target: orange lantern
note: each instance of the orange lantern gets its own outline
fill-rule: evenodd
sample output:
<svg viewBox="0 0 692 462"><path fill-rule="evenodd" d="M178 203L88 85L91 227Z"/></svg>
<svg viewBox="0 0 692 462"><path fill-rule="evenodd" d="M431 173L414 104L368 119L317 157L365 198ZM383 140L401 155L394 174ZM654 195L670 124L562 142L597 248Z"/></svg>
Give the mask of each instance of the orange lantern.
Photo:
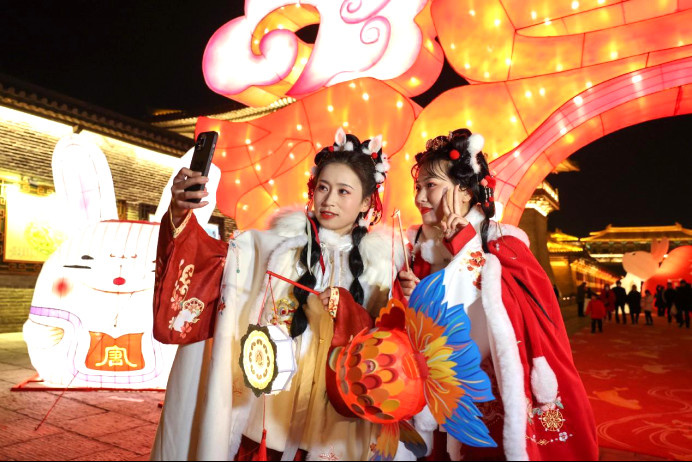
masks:
<svg viewBox="0 0 692 462"><path fill-rule="evenodd" d="M480 369L480 352L470 337L470 323L462 305L449 306L443 301L444 289L441 277L426 277L417 287L405 308L399 300L391 299L381 311L373 329L361 332L345 347L337 353L333 366L336 372L337 388L342 400L358 417L382 425L373 453L373 460L390 460L396 452L399 439L419 457L425 454L425 444L414 428L406 422L428 405L435 420L456 439L471 446L495 446L474 404L493 399L488 376Z"/></svg>
<svg viewBox="0 0 692 462"><path fill-rule="evenodd" d="M355 337L348 347L341 351L337 360L337 372L340 383L339 389L343 399L353 412L362 418L376 423L385 424L401 420L407 420L422 410L425 404L424 393L424 380L428 374L428 368L422 355L414 350L405 331L393 329L375 329L369 332L362 332Z"/></svg>

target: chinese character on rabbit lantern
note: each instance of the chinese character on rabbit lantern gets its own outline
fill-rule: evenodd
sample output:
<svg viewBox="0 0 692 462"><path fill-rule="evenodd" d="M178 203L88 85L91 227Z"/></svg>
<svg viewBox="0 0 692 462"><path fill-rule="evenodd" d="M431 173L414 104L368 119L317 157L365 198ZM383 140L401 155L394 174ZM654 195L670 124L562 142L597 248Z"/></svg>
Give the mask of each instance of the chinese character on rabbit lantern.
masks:
<svg viewBox="0 0 692 462"><path fill-rule="evenodd" d="M220 129L219 149L227 149L227 157L215 158L224 173L219 210L237 219L239 228L259 226L274 208L300 201L294 185L304 183L307 162L320 148L316 142L328 138L335 125L357 133L381 133L393 160L391 178L408 178L414 157L429 137L465 126L484 134L491 167L497 174L496 200L504 206L503 222L517 225L527 199L555 166L585 145L622 128L650 120L692 112L692 73L688 72L692 61L692 8L689 4L614 1L604 2L549 2L545 3L457 0L387 2L383 0L344 1L318 0L294 1L246 1L245 15L226 23L209 39L202 65L207 84L216 92L250 106L267 106L286 96L300 101L255 120L237 123L199 118L197 132ZM423 109L410 98L429 90L439 77L444 60L470 84L447 89ZM405 224L417 218L415 206L390 199L409 195L411 186L409 181L395 181L388 185L384 195L385 215L400 207ZM318 23L320 27L314 44L302 40L297 31Z"/></svg>
<svg viewBox="0 0 692 462"><path fill-rule="evenodd" d="M28 319L24 325L23 332L32 364L44 382L57 386L107 388L164 388L176 349L175 345L164 345L155 340L152 334L154 275L159 223L122 220L117 219L113 182L105 156L96 144L80 135L72 135L61 140L56 146L53 157L53 173L57 195L62 205L62 218L70 222L68 237L46 260L37 280ZM170 201L170 183L164 191L156 216L161 218ZM192 150L180 159L181 165L190 162ZM211 210L199 220L207 222Z"/></svg>

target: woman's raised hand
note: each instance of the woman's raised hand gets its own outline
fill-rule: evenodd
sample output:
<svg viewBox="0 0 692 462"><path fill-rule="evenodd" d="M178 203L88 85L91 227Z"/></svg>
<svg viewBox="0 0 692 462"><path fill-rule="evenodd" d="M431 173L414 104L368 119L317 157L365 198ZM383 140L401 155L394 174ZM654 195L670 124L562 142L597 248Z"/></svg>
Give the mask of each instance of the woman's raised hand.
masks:
<svg viewBox="0 0 692 462"><path fill-rule="evenodd" d="M416 286L420 281L411 270L401 270L398 275L398 278L404 295L407 301L408 300Z"/></svg>
<svg viewBox="0 0 692 462"><path fill-rule="evenodd" d="M462 196L462 191L456 184L452 190L447 189L445 194L442 199L443 212L444 214L440 224L441 229L446 239L450 239L461 229L469 223L467 219L461 214L463 209Z"/></svg>
<svg viewBox="0 0 692 462"><path fill-rule="evenodd" d="M208 204L208 201L201 201L198 203L188 201L191 199L201 199L209 195L204 185L209 181L208 177L202 176L201 172L191 170L187 168L182 168L174 178L171 188L172 197L170 211L173 222L176 227L180 226L189 210L201 208ZM204 187L200 191L185 191L186 188L198 184Z"/></svg>

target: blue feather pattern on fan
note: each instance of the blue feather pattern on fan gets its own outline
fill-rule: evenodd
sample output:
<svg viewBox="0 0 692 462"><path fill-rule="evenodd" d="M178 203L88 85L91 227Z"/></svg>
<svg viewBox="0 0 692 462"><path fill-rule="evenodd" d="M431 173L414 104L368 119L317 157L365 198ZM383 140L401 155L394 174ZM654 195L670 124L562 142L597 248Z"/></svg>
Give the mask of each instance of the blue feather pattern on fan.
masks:
<svg viewBox="0 0 692 462"><path fill-rule="evenodd" d="M433 415L439 424L451 435L464 444L480 447L497 447L490 435L474 402L485 402L493 399L490 381L487 375L480 367L481 359L479 349L470 336L470 320L464 309L463 304L449 306L445 300L444 269L423 279L411 295L406 313L406 326L409 337L414 347L424 355L430 372L425 385L426 400Z"/></svg>

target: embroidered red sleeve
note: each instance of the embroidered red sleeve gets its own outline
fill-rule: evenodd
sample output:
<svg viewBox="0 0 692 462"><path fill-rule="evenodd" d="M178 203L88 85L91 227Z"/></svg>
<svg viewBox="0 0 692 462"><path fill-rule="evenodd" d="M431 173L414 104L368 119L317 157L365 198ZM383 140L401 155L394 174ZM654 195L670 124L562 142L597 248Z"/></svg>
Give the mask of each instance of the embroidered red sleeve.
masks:
<svg viewBox="0 0 692 462"><path fill-rule="evenodd" d="M476 235L476 231L471 224L468 224L460 231L450 240L444 239L443 244L452 255L454 256Z"/></svg>
<svg viewBox="0 0 692 462"><path fill-rule="evenodd" d="M198 223L194 215L174 239L168 212L162 218L158 241L154 293L154 337L160 342L170 344L187 344L211 338L217 311L222 308L220 290L228 244L208 236Z"/></svg>

